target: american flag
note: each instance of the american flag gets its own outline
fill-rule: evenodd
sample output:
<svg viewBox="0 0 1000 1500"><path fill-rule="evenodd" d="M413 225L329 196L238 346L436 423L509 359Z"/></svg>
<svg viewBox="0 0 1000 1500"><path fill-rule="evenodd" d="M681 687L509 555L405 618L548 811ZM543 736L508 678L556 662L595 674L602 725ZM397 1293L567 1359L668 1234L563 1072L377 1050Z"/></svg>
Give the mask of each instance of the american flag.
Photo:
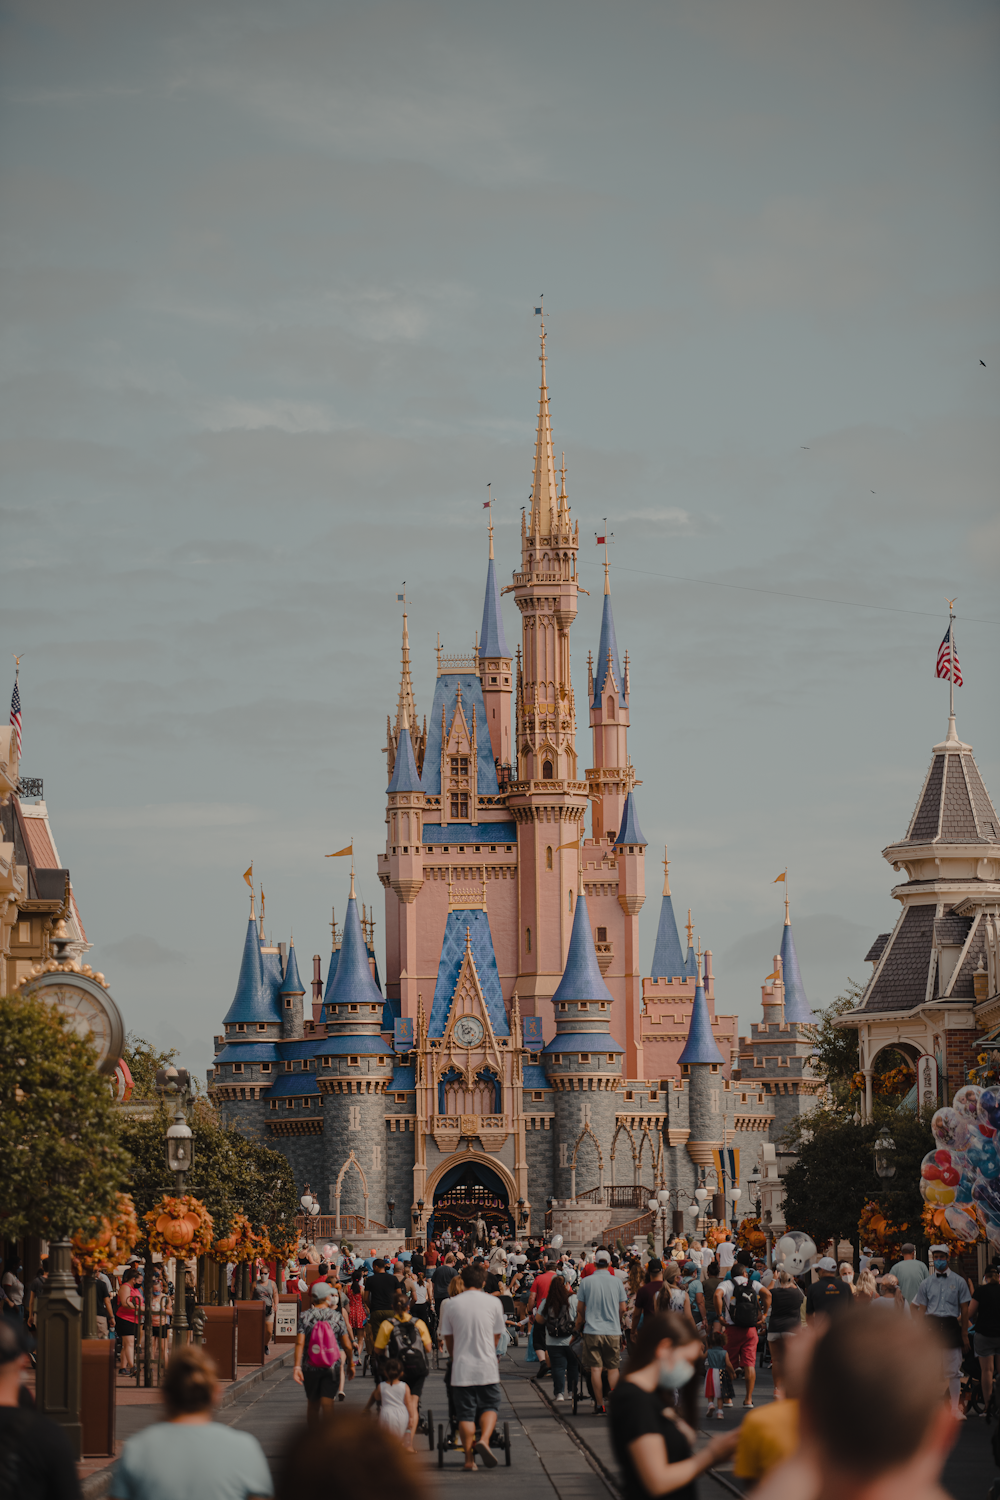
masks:
<svg viewBox="0 0 1000 1500"><path fill-rule="evenodd" d="M960 664L952 643L952 626L941 642L937 656L936 671L936 677L942 679L951 679L956 686L961 686L963 681Z"/></svg>
<svg viewBox="0 0 1000 1500"><path fill-rule="evenodd" d="M17 743L19 761L21 756L22 730L22 717L18 681L16 676L12 695L9 722L14 727Z"/></svg>

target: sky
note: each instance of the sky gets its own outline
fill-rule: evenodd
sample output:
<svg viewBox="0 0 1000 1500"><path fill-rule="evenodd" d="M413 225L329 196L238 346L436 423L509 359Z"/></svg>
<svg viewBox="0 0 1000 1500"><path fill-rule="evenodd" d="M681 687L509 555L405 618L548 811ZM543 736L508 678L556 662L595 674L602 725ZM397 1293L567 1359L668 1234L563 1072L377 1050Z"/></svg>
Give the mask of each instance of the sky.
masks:
<svg viewBox="0 0 1000 1500"><path fill-rule="evenodd" d="M601 566L591 537L608 522L618 642L631 659L631 750L649 855L641 938L649 971L667 840L674 902L714 954L718 1010L753 1020L780 936L785 866L805 988L817 1008L868 972L863 953L894 922L893 875L879 851L906 830L933 745L946 731L947 686L933 677L949 599L957 596L958 729L1000 799L996 666L1000 637L998 471L998 5L784 0L343 4L13 0L0 5L0 658L22 653L23 775L39 776L92 944L128 1025L202 1071L235 987L247 912L242 872L253 859L275 942L293 932L300 956L329 953L330 905L345 906L347 871L323 856L355 837L361 898L383 911L374 858L384 844L385 714L395 710L404 579L419 713L430 709L437 633L448 650L469 650L481 616L487 549L482 501L493 484L498 572L510 578L530 482L537 401L537 300L545 293L553 427L581 537L582 600L571 638L577 703L600 631Z"/></svg>

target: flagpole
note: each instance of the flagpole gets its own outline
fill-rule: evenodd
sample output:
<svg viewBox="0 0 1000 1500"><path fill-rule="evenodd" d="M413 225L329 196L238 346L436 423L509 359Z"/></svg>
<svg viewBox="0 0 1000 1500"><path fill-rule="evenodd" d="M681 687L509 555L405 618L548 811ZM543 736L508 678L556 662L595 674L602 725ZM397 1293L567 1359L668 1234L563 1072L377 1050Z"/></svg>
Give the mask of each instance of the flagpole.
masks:
<svg viewBox="0 0 1000 1500"><path fill-rule="evenodd" d="M954 626L955 614L950 609L949 640L949 688L950 692L949 705L949 716L954 720L954 668L955 660L954 637Z"/></svg>

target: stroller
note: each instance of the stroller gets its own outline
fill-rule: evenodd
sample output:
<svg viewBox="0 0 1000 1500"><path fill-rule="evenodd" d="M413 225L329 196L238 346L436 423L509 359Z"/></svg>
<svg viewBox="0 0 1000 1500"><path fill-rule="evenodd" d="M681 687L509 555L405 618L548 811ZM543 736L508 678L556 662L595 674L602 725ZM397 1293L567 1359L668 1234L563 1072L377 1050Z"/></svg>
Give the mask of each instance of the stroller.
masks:
<svg viewBox="0 0 1000 1500"><path fill-rule="evenodd" d="M459 1425L452 1396L451 1379L452 1361L448 1360L445 1372L445 1383L448 1405L448 1430L446 1436L444 1424L439 1424L437 1431L437 1444L438 1468L444 1468L445 1452L457 1449L462 1450L463 1446L459 1432ZM506 1467L511 1466L511 1445L509 1423L505 1421L502 1425L502 1431L499 1423L491 1435L489 1442L490 1449L504 1450ZM433 1420L432 1414L429 1410L427 1414L429 1446L432 1450L434 1446Z"/></svg>

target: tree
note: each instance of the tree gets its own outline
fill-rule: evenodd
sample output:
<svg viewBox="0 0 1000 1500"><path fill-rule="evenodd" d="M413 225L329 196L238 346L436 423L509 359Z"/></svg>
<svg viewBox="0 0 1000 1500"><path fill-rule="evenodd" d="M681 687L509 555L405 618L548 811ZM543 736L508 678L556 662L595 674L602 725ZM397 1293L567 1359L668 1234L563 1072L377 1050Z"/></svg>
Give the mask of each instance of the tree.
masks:
<svg viewBox="0 0 1000 1500"><path fill-rule="evenodd" d="M216 1239L228 1232L235 1212L245 1212L255 1230L292 1220L298 1211L292 1172L284 1155L247 1139L237 1131L224 1129L212 1104L196 1099L189 1118L193 1134L194 1164L186 1179L185 1190L203 1202L213 1218ZM165 1163L165 1132L174 1115L160 1102L150 1119L119 1116L119 1138L130 1160L129 1189L133 1196L140 1219L165 1193L174 1191L174 1180Z"/></svg>
<svg viewBox="0 0 1000 1500"><path fill-rule="evenodd" d="M50 1239L62 1238L112 1210L127 1174L128 1162L114 1131L115 1109L108 1078L96 1072L96 1053L89 1040L79 1036L57 1009L36 998L0 997L0 1157L3 1179L3 1234L9 1239L35 1234Z"/></svg>
<svg viewBox="0 0 1000 1500"><path fill-rule="evenodd" d="M836 1025L837 1018L860 1005L865 986L848 977L846 990L819 1013L820 1021L806 1030L815 1044L813 1067L829 1088L828 1107L836 1112L853 1113L863 1088L859 1073L858 1033L853 1027ZM905 1055L892 1048L886 1048L877 1054L873 1070L873 1093L898 1099L909 1092L915 1081L912 1064Z"/></svg>
<svg viewBox="0 0 1000 1500"><path fill-rule="evenodd" d="M128 1032L122 1058L130 1070L134 1086L132 1098L136 1102L156 1099L155 1076L159 1069L167 1066L178 1054L177 1049L157 1050L152 1043L133 1032Z"/></svg>
<svg viewBox="0 0 1000 1500"><path fill-rule="evenodd" d="M934 1145L929 1123L934 1108L929 1106L921 1112L896 1108L885 1099L875 1099L873 1122L858 1123L838 1110L820 1110L798 1119L786 1135L784 1144L797 1153L798 1160L785 1174L784 1218L789 1227L804 1230L819 1243L842 1237L857 1242L859 1219L867 1199L877 1199L888 1220L908 1226L907 1234L916 1244L922 1239L921 1222L922 1200L919 1190L921 1160ZM876 1176L873 1145L884 1129L895 1141L895 1176L884 1180Z"/></svg>

